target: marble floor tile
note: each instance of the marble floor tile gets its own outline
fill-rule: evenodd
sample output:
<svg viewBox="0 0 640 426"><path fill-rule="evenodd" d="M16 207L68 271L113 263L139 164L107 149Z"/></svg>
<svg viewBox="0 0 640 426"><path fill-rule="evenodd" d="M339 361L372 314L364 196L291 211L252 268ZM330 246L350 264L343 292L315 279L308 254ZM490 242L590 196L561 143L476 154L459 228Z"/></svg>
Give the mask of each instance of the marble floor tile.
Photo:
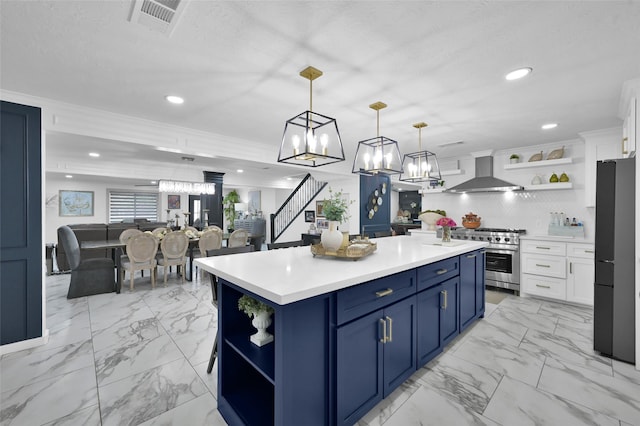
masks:
<svg viewBox="0 0 640 426"><path fill-rule="evenodd" d="M91 340L86 340L82 342L45 350L36 351L31 349L10 354L4 357L0 363L0 376L2 380L1 388L3 392L11 390L39 381L62 376L72 371L88 367L94 368L93 350Z"/></svg>
<svg viewBox="0 0 640 426"><path fill-rule="evenodd" d="M199 364L204 362L208 362L210 358L211 352L216 334L216 329L215 327L208 330L183 333L173 338L173 340L187 360L193 365Z"/></svg>
<svg viewBox="0 0 640 426"><path fill-rule="evenodd" d="M633 424L638 424L640 417L640 385L629 381L598 373L588 369L568 363L562 363L554 359L547 359L540 378L538 388L568 400L587 407L620 420Z"/></svg>
<svg viewBox="0 0 640 426"><path fill-rule="evenodd" d="M194 369L215 399L217 399L218 370L218 363L216 359L211 373L207 374L208 363L209 361L207 358L207 361L193 366Z"/></svg>
<svg viewBox="0 0 640 426"><path fill-rule="evenodd" d="M421 386L409 398L384 424L386 426L393 426L422 425L454 426L467 425L498 425L495 422L443 396L431 389Z"/></svg>
<svg viewBox="0 0 640 426"><path fill-rule="evenodd" d="M97 426L101 424L100 410L98 404L82 409L48 423L42 426L75 426L79 425L88 426Z"/></svg>
<svg viewBox="0 0 640 426"><path fill-rule="evenodd" d="M593 308L548 301L543 301L538 314L562 318L578 322L591 323L593 322Z"/></svg>
<svg viewBox="0 0 640 426"><path fill-rule="evenodd" d="M410 378L401 385L386 398L380 402L361 419L357 423L358 426L379 426L385 424L397 411L421 386L412 378Z"/></svg>
<svg viewBox="0 0 640 426"><path fill-rule="evenodd" d="M14 425L22 426L27 425L41 425L66 416L85 408L98 405L98 401L95 371L94 367L84 367L53 378L37 381L22 387L4 392L0 396L0 422L3 426Z"/></svg>
<svg viewBox="0 0 640 426"><path fill-rule="evenodd" d="M563 337L535 330L529 330L521 343L520 348L524 349L532 353L537 353L541 355L588 368L603 374L612 375L611 359L601 356L594 351L591 344L587 344L581 340L573 340Z"/></svg>
<svg viewBox="0 0 640 426"><path fill-rule="evenodd" d="M570 320L563 318L559 318L554 333L556 335L577 341L581 341L592 346L593 346L593 323Z"/></svg>
<svg viewBox="0 0 640 426"><path fill-rule="evenodd" d="M189 302L187 305L176 306L173 310L157 313L156 316L166 331L173 337L178 337L185 334L210 330L217 328L217 312L213 306L209 303L201 303L193 299L193 303Z"/></svg>
<svg viewBox="0 0 640 426"><path fill-rule="evenodd" d="M99 392L103 426L116 425L137 425L160 415L200 396L207 393L207 389L189 363L184 359L179 359L100 387Z"/></svg>
<svg viewBox="0 0 640 426"><path fill-rule="evenodd" d="M134 319L128 322L117 323L112 327L104 329L98 330L93 334L93 339L94 351L99 352L108 349L114 349L131 345L156 338L167 333L161 325L157 318L153 316Z"/></svg>
<svg viewBox="0 0 640 426"><path fill-rule="evenodd" d="M518 325L525 329L531 329L543 331L553 332L556 327L557 318L553 317L546 317L546 316L519 310L515 308L499 306L487 321L503 327L512 327Z"/></svg>
<svg viewBox="0 0 640 426"><path fill-rule="evenodd" d="M116 297L116 302L111 309L102 307L93 309L90 301L90 314L92 331L95 336L98 331L119 327L120 325L154 317L154 314L144 302L138 299L129 299L125 304Z"/></svg>
<svg viewBox="0 0 640 426"><path fill-rule="evenodd" d="M419 369L416 376L418 381L426 387L434 390L446 397L480 414L484 411L500 381L502 375L487 369L479 368L478 366L453 355L446 354L436 358L435 362L429 364L429 369L425 368Z"/></svg>
<svg viewBox="0 0 640 426"><path fill-rule="evenodd" d="M210 393L206 393L141 424L141 426L161 426L184 425L226 426L227 424L222 417L217 409L217 402Z"/></svg>
<svg viewBox="0 0 640 426"><path fill-rule="evenodd" d="M515 323L511 324L503 321L491 321L488 317L486 319L476 322L468 335L480 339L485 339L488 344L498 343L517 347L520 343L527 331L527 328ZM493 315L497 314L496 311Z"/></svg>
<svg viewBox="0 0 640 426"><path fill-rule="evenodd" d="M549 393L544 392L509 377L504 377L483 414L484 416L493 420L502 425L535 426L554 425L619 426L618 420Z"/></svg>
<svg viewBox="0 0 640 426"><path fill-rule="evenodd" d="M518 311L532 313L538 313L539 310L542 304L542 301L538 299L530 297L521 297L510 295L499 304L499 306L504 307L511 308Z"/></svg>
<svg viewBox="0 0 640 426"><path fill-rule="evenodd" d="M485 306L485 318L486 318L492 314L498 306L498 305L490 303L486 303Z"/></svg>
<svg viewBox="0 0 640 426"><path fill-rule="evenodd" d="M481 367L486 368L494 372L514 378L534 386L537 384L544 362L544 356L534 353L518 347L502 343L496 340L489 342L483 338L478 338L474 336L469 336L461 346L457 349L453 355L463 359Z"/></svg>
<svg viewBox="0 0 640 426"><path fill-rule="evenodd" d="M47 350L51 348L59 347L91 339L91 330L88 310L76 314L70 319L62 321L57 321L53 323L47 320L47 327L49 330L49 339L47 344L39 347L38 350Z"/></svg>
<svg viewBox="0 0 640 426"><path fill-rule="evenodd" d="M184 359L184 356L172 339L166 334L162 334L155 337L133 343L113 347L100 351L95 351L96 373L99 386L103 386L113 382L161 365L180 359Z"/></svg>
<svg viewBox="0 0 640 426"><path fill-rule="evenodd" d="M614 376L617 379L623 379L636 384L640 385L640 371L635 365L615 360L612 360L612 364Z"/></svg>

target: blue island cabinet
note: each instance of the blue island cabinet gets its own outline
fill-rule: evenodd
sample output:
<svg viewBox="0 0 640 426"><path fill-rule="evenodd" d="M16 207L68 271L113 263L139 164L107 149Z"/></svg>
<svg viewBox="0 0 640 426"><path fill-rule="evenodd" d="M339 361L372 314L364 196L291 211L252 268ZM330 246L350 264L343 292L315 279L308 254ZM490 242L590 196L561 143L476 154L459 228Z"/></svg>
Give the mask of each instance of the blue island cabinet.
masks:
<svg viewBox="0 0 640 426"><path fill-rule="evenodd" d="M460 331L464 330L478 318L484 316L485 306L485 282L484 278L485 262L485 250L476 250L476 251L464 254L460 256Z"/></svg>

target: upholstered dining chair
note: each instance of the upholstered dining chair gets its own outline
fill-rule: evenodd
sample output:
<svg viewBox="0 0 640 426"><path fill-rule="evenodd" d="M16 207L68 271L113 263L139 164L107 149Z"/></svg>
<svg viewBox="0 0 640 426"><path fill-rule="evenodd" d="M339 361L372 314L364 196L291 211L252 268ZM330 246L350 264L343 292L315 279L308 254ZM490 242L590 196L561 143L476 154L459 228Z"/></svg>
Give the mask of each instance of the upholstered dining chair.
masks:
<svg viewBox="0 0 640 426"><path fill-rule="evenodd" d="M244 245L246 246L230 248L226 247L212 250L208 250L205 252L207 257L252 252L254 251L254 245ZM209 274L212 294L212 303L217 310L218 302L217 294L218 286L218 278L213 274ZM216 331L214 342L207 370L207 373L210 374L213 368L214 363L217 356L218 342L218 332Z"/></svg>
<svg viewBox="0 0 640 426"><path fill-rule="evenodd" d="M206 229L206 231L213 230L221 233L222 235L223 231L220 227L219 227L215 225L209 225Z"/></svg>
<svg viewBox="0 0 640 426"><path fill-rule="evenodd" d="M160 227L152 230L151 232L156 238L160 239L162 238L161 235L166 235L166 234L171 231L168 228L164 227Z"/></svg>
<svg viewBox="0 0 640 426"><path fill-rule="evenodd" d="M158 243L156 239L152 234L142 233L127 240L126 247L128 261L122 263L123 275L122 279L124 280L124 271L130 271L130 290L133 291L134 285L134 279L135 271L149 269L151 277L152 288L155 288L157 260L156 262L156 255L158 247Z"/></svg>
<svg viewBox="0 0 640 426"><path fill-rule="evenodd" d="M131 237L139 235L143 233L142 231L136 228L130 228L122 231L118 238L121 244L126 244ZM129 258L126 254L126 246L125 249L125 253L120 256L120 262L122 266L125 262L129 262ZM124 281L124 268L123 270L122 278Z"/></svg>
<svg viewBox="0 0 640 426"><path fill-rule="evenodd" d="M161 256L157 258L158 265L163 267L164 279L164 285L167 286L167 269L172 265L180 267L182 279L182 283L184 283L185 277L186 262L187 260L186 254L189 243L188 237L182 232L173 232L166 235L162 240L160 244L161 252Z"/></svg>
<svg viewBox="0 0 640 426"><path fill-rule="evenodd" d="M68 299L104 293L114 292L116 288L114 270L115 266L112 258L96 258L82 259L78 240L72 229L67 226L61 226L57 231L64 249L71 269L71 276L69 288L67 296Z"/></svg>
<svg viewBox="0 0 640 426"><path fill-rule="evenodd" d="M238 229L231 233L229 237L228 243L227 247L239 247L247 245L248 237L248 231L244 229Z"/></svg>
<svg viewBox="0 0 640 426"><path fill-rule="evenodd" d="M214 250L222 248L222 233L214 230L208 230L203 233L200 237L198 243L198 251L194 253L194 257L205 257L207 250Z"/></svg>

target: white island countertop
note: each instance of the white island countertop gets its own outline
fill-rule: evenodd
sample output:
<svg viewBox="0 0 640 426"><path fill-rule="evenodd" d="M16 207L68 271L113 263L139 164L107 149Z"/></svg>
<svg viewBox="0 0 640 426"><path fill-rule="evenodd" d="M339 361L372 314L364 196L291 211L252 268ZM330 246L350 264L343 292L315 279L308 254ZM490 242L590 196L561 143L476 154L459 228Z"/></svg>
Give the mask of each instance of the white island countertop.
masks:
<svg viewBox="0 0 640 426"><path fill-rule="evenodd" d="M486 247L488 243L452 240L451 245L442 245L439 239L420 236L396 236L371 240L377 243L377 250L366 257L356 260L322 256L313 257L309 246L194 259L195 265L215 275L277 304L282 305L342 289L350 286L386 276Z"/></svg>

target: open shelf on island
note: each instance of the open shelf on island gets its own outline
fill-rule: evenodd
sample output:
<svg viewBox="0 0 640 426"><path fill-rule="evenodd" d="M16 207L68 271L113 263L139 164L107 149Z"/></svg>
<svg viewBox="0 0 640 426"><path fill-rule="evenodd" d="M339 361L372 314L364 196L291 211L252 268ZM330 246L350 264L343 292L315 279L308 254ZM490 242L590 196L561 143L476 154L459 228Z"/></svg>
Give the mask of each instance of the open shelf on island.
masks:
<svg viewBox="0 0 640 426"><path fill-rule="evenodd" d="M553 183L533 185L528 185L524 187L526 192L527 191L550 190L573 189L573 182L559 182L557 183Z"/></svg>
<svg viewBox="0 0 640 426"><path fill-rule="evenodd" d="M572 164L572 158L562 158L550 160L544 160L538 161L509 164L504 165L505 170L517 169L528 168L541 167L558 165L567 164Z"/></svg>
<svg viewBox="0 0 640 426"><path fill-rule="evenodd" d="M275 363L274 358L274 346L273 342L260 347L257 346L250 341L248 335L230 335L225 340L228 345L232 348L246 361L260 372L269 382L274 383L274 367Z"/></svg>

